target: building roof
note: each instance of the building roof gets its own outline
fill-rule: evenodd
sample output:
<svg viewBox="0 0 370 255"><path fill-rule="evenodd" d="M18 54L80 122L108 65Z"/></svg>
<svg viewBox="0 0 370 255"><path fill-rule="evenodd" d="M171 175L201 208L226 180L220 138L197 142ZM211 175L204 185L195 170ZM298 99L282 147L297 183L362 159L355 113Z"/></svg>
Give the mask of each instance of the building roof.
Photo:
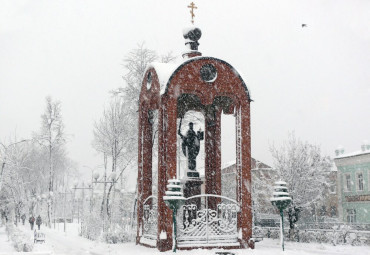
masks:
<svg viewBox="0 0 370 255"><path fill-rule="evenodd" d="M274 170L273 168L266 164L253 158L252 159L251 166L251 170ZM234 171L236 162L234 159L234 161L230 161L225 163L222 167L222 171L225 173L226 172Z"/></svg>
<svg viewBox="0 0 370 255"><path fill-rule="evenodd" d="M335 157L333 158L335 159L339 159L344 158L353 157L369 154L370 156L370 152L369 150L363 151L359 150L361 151L357 151L350 153L342 154Z"/></svg>

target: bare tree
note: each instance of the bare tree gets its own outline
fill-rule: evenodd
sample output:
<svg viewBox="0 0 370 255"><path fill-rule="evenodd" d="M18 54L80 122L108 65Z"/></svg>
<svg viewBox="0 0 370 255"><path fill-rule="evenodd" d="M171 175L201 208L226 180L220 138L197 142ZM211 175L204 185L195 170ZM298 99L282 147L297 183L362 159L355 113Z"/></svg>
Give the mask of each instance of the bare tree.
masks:
<svg viewBox="0 0 370 255"><path fill-rule="evenodd" d="M135 154L130 145L132 144L135 137L135 132L130 123L132 123L131 115L126 107L122 98L116 97L111 102L109 106L104 110L102 118L94 124L94 138L93 145L95 149L111 159L112 167L112 172L116 172L120 165L125 165L131 161ZM106 200L107 206L107 212L109 216L109 199L114 183L111 183L108 191ZM104 207L105 199L102 200L102 208ZM105 168L107 164L107 160L105 157L105 164ZM106 185L104 185L104 190L106 190ZM106 173L104 177L106 179Z"/></svg>
<svg viewBox="0 0 370 255"><path fill-rule="evenodd" d="M292 133L279 149L272 145L270 149L274 160L274 166L280 178L288 183L288 190L292 197L292 202L288 209L288 216L291 230L294 231L295 224L298 220L301 211L310 208L313 203L320 200L322 193L327 185L327 177L331 167L331 162L329 157L321 156L321 151L319 146L303 142L295 137L294 133Z"/></svg>
<svg viewBox="0 0 370 255"><path fill-rule="evenodd" d="M124 59L124 69L127 71L122 77L124 81L124 86L110 92L115 96L119 96L124 98L127 103L127 107L129 107L131 114L136 116L137 115L139 95L140 95L141 83L145 73L147 66L151 63L157 61L164 63L168 63L172 62L176 59L170 51L167 54L159 56L156 52L145 47L145 43L137 44L137 48L130 51Z"/></svg>
<svg viewBox="0 0 370 255"><path fill-rule="evenodd" d="M53 101L49 95L46 99L46 106L44 114L42 114L41 118L42 120L41 125L41 129L39 134L35 135L35 140L39 141L39 144L46 148L48 152L48 163L49 167L48 180L48 189L49 193L54 191L54 186L55 172L53 168L55 166L53 161L57 151L61 152L60 151L65 142L64 126L61 113L61 103L58 101ZM52 204L48 202L48 221L47 221L49 228L51 225L51 210Z"/></svg>
<svg viewBox="0 0 370 255"><path fill-rule="evenodd" d="M109 106L104 110L102 118L94 124L94 138L93 145L97 151L106 153L106 155L109 155L112 160L112 172L116 172L118 162L123 159L123 156L131 152L127 146L128 143L133 140L133 131L131 127L132 126L127 124L130 123L130 116L121 98L114 98L111 102Z"/></svg>
<svg viewBox="0 0 370 255"><path fill-rule="evenodd" d="M111 160L112 166L112 172L118 172L116 181L121 180L122 173L131 163L135 161L137 148L138 103L142 80L147 67L149 63L160 60L162 62L172 62L174 58L171 53L159 57L157 53L145 47L144 43L140 43L137 48L130 51L124 59L123 66L127 72L123 76L124 86L117 89L111 92L113 96L112 101L109 106L104 110L102 118L94 124L94 137L93 146L96 150L104 155L104 165L107 166L107 157ZM106 197L104 196L101 206L101 213L107 203L107 215L110 217L110 211L109 207L110 195L114 187L113 183L109 185ZM104 194L106 194L107 185L105 183L104 188ZM105 182L107 177L105 172L104 177Z"/></svg>
<svg viewBox="0 0 370 255"><path fill-rule="evenodd" d="M43 180L42 168L43 158L35 158L35 147L33 143L29 142L27 143L17 144L17 146L13 146L7 150L7 170L4 176L4 189L0 191L8 195L6 195L12 205L17 222L20 218L21 212L25 213L25 208L30 205L30 197L32 193L32 190L35 191L41 182L41 185L46 184ZM37 167L34 168L33 163L37 163Z"/></svg>

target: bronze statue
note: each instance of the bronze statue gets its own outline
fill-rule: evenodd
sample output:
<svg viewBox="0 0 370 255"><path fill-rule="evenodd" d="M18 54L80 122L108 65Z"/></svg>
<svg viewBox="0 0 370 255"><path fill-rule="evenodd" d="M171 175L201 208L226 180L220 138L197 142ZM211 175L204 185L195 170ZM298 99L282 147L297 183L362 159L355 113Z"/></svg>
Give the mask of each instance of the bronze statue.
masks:
<svg viewBox="0 0 370 255"><path fill-rule="evenodd" d="M181 126L182 118L180 121L180 125L178 131L178 133L182 140L182 150L185 156L187 156L188 160L188 169L194 171L196 171L196 158L199 153L200 147L200 141L204 139L204 133L201 131L197 131L197 134L193 129L193 124L191 121L189 124L189 129L186 134L186 136L182 135L180 129L181 131Z"/></svg>

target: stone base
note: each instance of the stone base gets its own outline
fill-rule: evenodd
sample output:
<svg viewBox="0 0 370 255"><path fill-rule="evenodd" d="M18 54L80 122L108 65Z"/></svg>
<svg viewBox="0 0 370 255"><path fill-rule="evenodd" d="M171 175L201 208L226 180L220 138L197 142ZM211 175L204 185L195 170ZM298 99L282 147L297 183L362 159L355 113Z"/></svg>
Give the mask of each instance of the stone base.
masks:
<svg viewBox="0 0 370 255"><path fill-rule="evenodd" d="M185 199L196 195L200 195L201 193L201 186L203 182L199 179L201 178L192 178L194 179L190 179L186 180L183 191ZM201 208L201 198L196 198L194 199L188 200L187 199L186 204L196 204L198 209Z"/></svg>
<svg viewBox="0 0 370 255"><path fill-rule="evenodd" d="M201 178L197 178L193 177L195 178L186 180L183 191L185 199L186 198L191 197L196 195L200 195L201 193L201 186L203 182L199 179ZM198 174L199 176L199 173Z"/></svg>
<svg viewBox="0 0 370 255"><path fill-rule="evenodd" d="M190 178L199 178L200 174L199 176L199 172L195 171L188 171L187 173L187 177Z"/></svg>

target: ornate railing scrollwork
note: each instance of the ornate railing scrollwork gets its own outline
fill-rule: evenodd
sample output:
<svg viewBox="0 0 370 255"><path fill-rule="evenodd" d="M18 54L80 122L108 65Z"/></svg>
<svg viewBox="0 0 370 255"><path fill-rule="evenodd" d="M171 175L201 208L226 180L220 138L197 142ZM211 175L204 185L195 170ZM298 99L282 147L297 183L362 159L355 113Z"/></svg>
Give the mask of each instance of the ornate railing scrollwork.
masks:
<svg viewBox="0 0 370 255"><path fill-rule="evenodd" d="M144 201L143 206L143 236L151 239L156 238L157 232L157 220L158 216L157 203L157 197L153 196L150 196Z"/></svg>
<svg viewBox="0 0 370 255"><path fill-rule="evenodd" d="M190 203L183 205L179 211L178 218L179 219L178 224L178 243L182 242L187 243L191 242L204 243L209 243L210 241L219 243L228 242L237 242L237 216L240 209L236 201L231 199L215 195L199 195L187 199L188 202L192 202L194 198L203 199L200 204L201 208L200 208L194 203ZM215 197L221 201L215 209L208 208L208 198Z"/></svg>

